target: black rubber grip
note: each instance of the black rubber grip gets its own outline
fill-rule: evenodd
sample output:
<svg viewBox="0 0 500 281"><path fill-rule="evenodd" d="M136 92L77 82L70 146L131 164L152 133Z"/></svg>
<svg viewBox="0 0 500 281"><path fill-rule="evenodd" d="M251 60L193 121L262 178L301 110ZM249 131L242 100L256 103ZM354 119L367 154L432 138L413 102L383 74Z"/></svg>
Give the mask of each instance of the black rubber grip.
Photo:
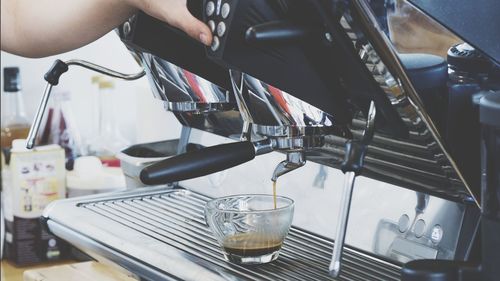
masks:
<svg viewBox="0 0 500 281"><path fill-rule="evenodd" d="M56 60L52 66L49 70L44 76L44 79L49 83L54 86L58 84L59 83L59 79L62 74L68 71L68 65L64 62L60 60Z"/></svg>
<svg viewBox="0 0 500 281"><path fill-rule="evenodd" d="M349 140L346 144L345 152L346 151L344 160L341 165L341 169L343 173L350 172L354 172L357 176L361 174L363 168L365 155L367 149L367 145L363 144L362 141L354 140Z"/></svg>
<svg viewBox="0 0 500 281"><path fill-rule="evenodd" d="M245 38L247 42L252 43L273 42L271 43L284 42L299 42L306 39L309 34L309 30L307 28L296 25L288 22L282 21L274 21L261 24L251 27L246 31Z"/></svg>
<svg viewBox="0 0 500 281"><path fill-rule="evenodd" d="M140 180L147 185L156 185L169 183L203 176L224 170L238 165L254 159L255 155L255 148L250 141L241 142L218 145L201 149L197 151L190 152L169 158L154 164L143 169L140 174Z"/></svg>

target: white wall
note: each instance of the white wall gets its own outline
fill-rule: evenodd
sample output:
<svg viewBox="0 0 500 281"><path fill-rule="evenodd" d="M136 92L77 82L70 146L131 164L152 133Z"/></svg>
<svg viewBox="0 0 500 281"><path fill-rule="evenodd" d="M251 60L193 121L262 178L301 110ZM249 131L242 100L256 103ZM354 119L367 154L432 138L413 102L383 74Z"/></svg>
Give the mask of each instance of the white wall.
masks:
<svg viewBox="0 0 500 281"><path fill-rule="evenodd" d="M141 69L113 31L97 41L77 50L51 57L39 59L29 59L1 52L1 68L9 66L20 66L23 91L27 114L30 119L33 117L45 86L43 76L55 59L67 60L72 59L84 59L124 73L135 73ZM123 135L133 143L160 140L178 137L180 127L177 121L168 113L164 111L162 102L154 99L149 88L146 77L136 81L129 82L116 80L116 119ZM70 91L72 97L71 108L77 124L83 137L88 138L92 127L90 115L92 103L89 94L95 91L91 84L91 78L95 73L81 68L72 66L67 73L62 76L58 88Z"/></svg>

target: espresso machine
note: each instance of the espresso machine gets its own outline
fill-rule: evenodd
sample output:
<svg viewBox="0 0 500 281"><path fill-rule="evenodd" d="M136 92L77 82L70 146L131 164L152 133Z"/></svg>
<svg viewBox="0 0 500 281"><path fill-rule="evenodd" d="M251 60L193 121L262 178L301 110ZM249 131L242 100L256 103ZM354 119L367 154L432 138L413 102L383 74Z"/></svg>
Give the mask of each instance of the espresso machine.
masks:
<svg viewBox="0 0 500 281"><path fill-rule="evenodd" d="M48 85L28 143L34 146L37 128L52 88L70 65L79 65L114 77L131 80L147 75L155 99L160 99L183 126L179 140L174 140L177 155L156 160L132 176L145 187L124 192L58 201L46 208L43 218L49 231L66 240L98 261L117 265L144 280L495 280L500 267L498 197L500 58L496 12L500 9L498 1L480 1L473 6L485 13L466 28L443 11L444 1L431 4L427 1L259 0L188 0L189 10L210 27L214 36L212 46L205 47L177 30L143 13L138 13L117 28L118 35L145 71L135 74L124 74L81 61L57 62L46 75ZM270 192L271 182L279 180L279 192L296 200L295 219L278 260L269 264L249 267L226 262L203 217L203 206L212 198L230 194ZM397 29L391 19L401 15L418 14L417 26L436 26L461 37L447 48L446 59L435 52L403 52L396 39ZM456 14L467 19L477 18L468 1L459 1L462 5L452 4Z"/></svg>

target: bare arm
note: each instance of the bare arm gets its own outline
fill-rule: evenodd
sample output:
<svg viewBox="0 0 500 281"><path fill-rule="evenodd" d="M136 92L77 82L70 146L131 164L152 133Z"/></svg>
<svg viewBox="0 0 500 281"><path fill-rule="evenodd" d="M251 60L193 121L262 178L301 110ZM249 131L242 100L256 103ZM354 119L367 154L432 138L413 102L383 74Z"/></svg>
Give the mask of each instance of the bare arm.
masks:
<svg viewBox="0 0 500 281"><path fill-rule="evenodd" d="M186 8L186 0L53 0L1 0L1 49L11 53L29 57L43 57L71 50L85 45L99 38L129 18L138 8L153 16L183 30L196 39L206 44L211 42L211 33L207 26L192 16Z"/></svg>

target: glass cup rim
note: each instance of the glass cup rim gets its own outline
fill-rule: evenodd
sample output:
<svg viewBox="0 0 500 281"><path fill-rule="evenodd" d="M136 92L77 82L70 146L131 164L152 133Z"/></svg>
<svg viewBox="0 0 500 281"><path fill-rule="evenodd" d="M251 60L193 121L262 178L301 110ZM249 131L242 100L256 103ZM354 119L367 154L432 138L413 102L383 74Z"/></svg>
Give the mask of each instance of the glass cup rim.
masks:
<svg viewBox="0 0 500 281"><path fill-rule="evenodd" d="M257 210L249 210L245 211L235 210L222 210L217 208L213 203L217 201L229 198L242 197L249 196L270 197L274 197L273 195L265 194L237 194L235 195L230 195L216 198L212 199L206 203L205 208L208 209L215 210L222 213L232 213L245 214L266 213L270 213L282 210L290 209L295 206L295 201L288 197L277 195L276 198L279 199L284 199L290 202L285 206L274 209L274 208L269 209ZM215 206L209 206L213 204Z"/></svg>

